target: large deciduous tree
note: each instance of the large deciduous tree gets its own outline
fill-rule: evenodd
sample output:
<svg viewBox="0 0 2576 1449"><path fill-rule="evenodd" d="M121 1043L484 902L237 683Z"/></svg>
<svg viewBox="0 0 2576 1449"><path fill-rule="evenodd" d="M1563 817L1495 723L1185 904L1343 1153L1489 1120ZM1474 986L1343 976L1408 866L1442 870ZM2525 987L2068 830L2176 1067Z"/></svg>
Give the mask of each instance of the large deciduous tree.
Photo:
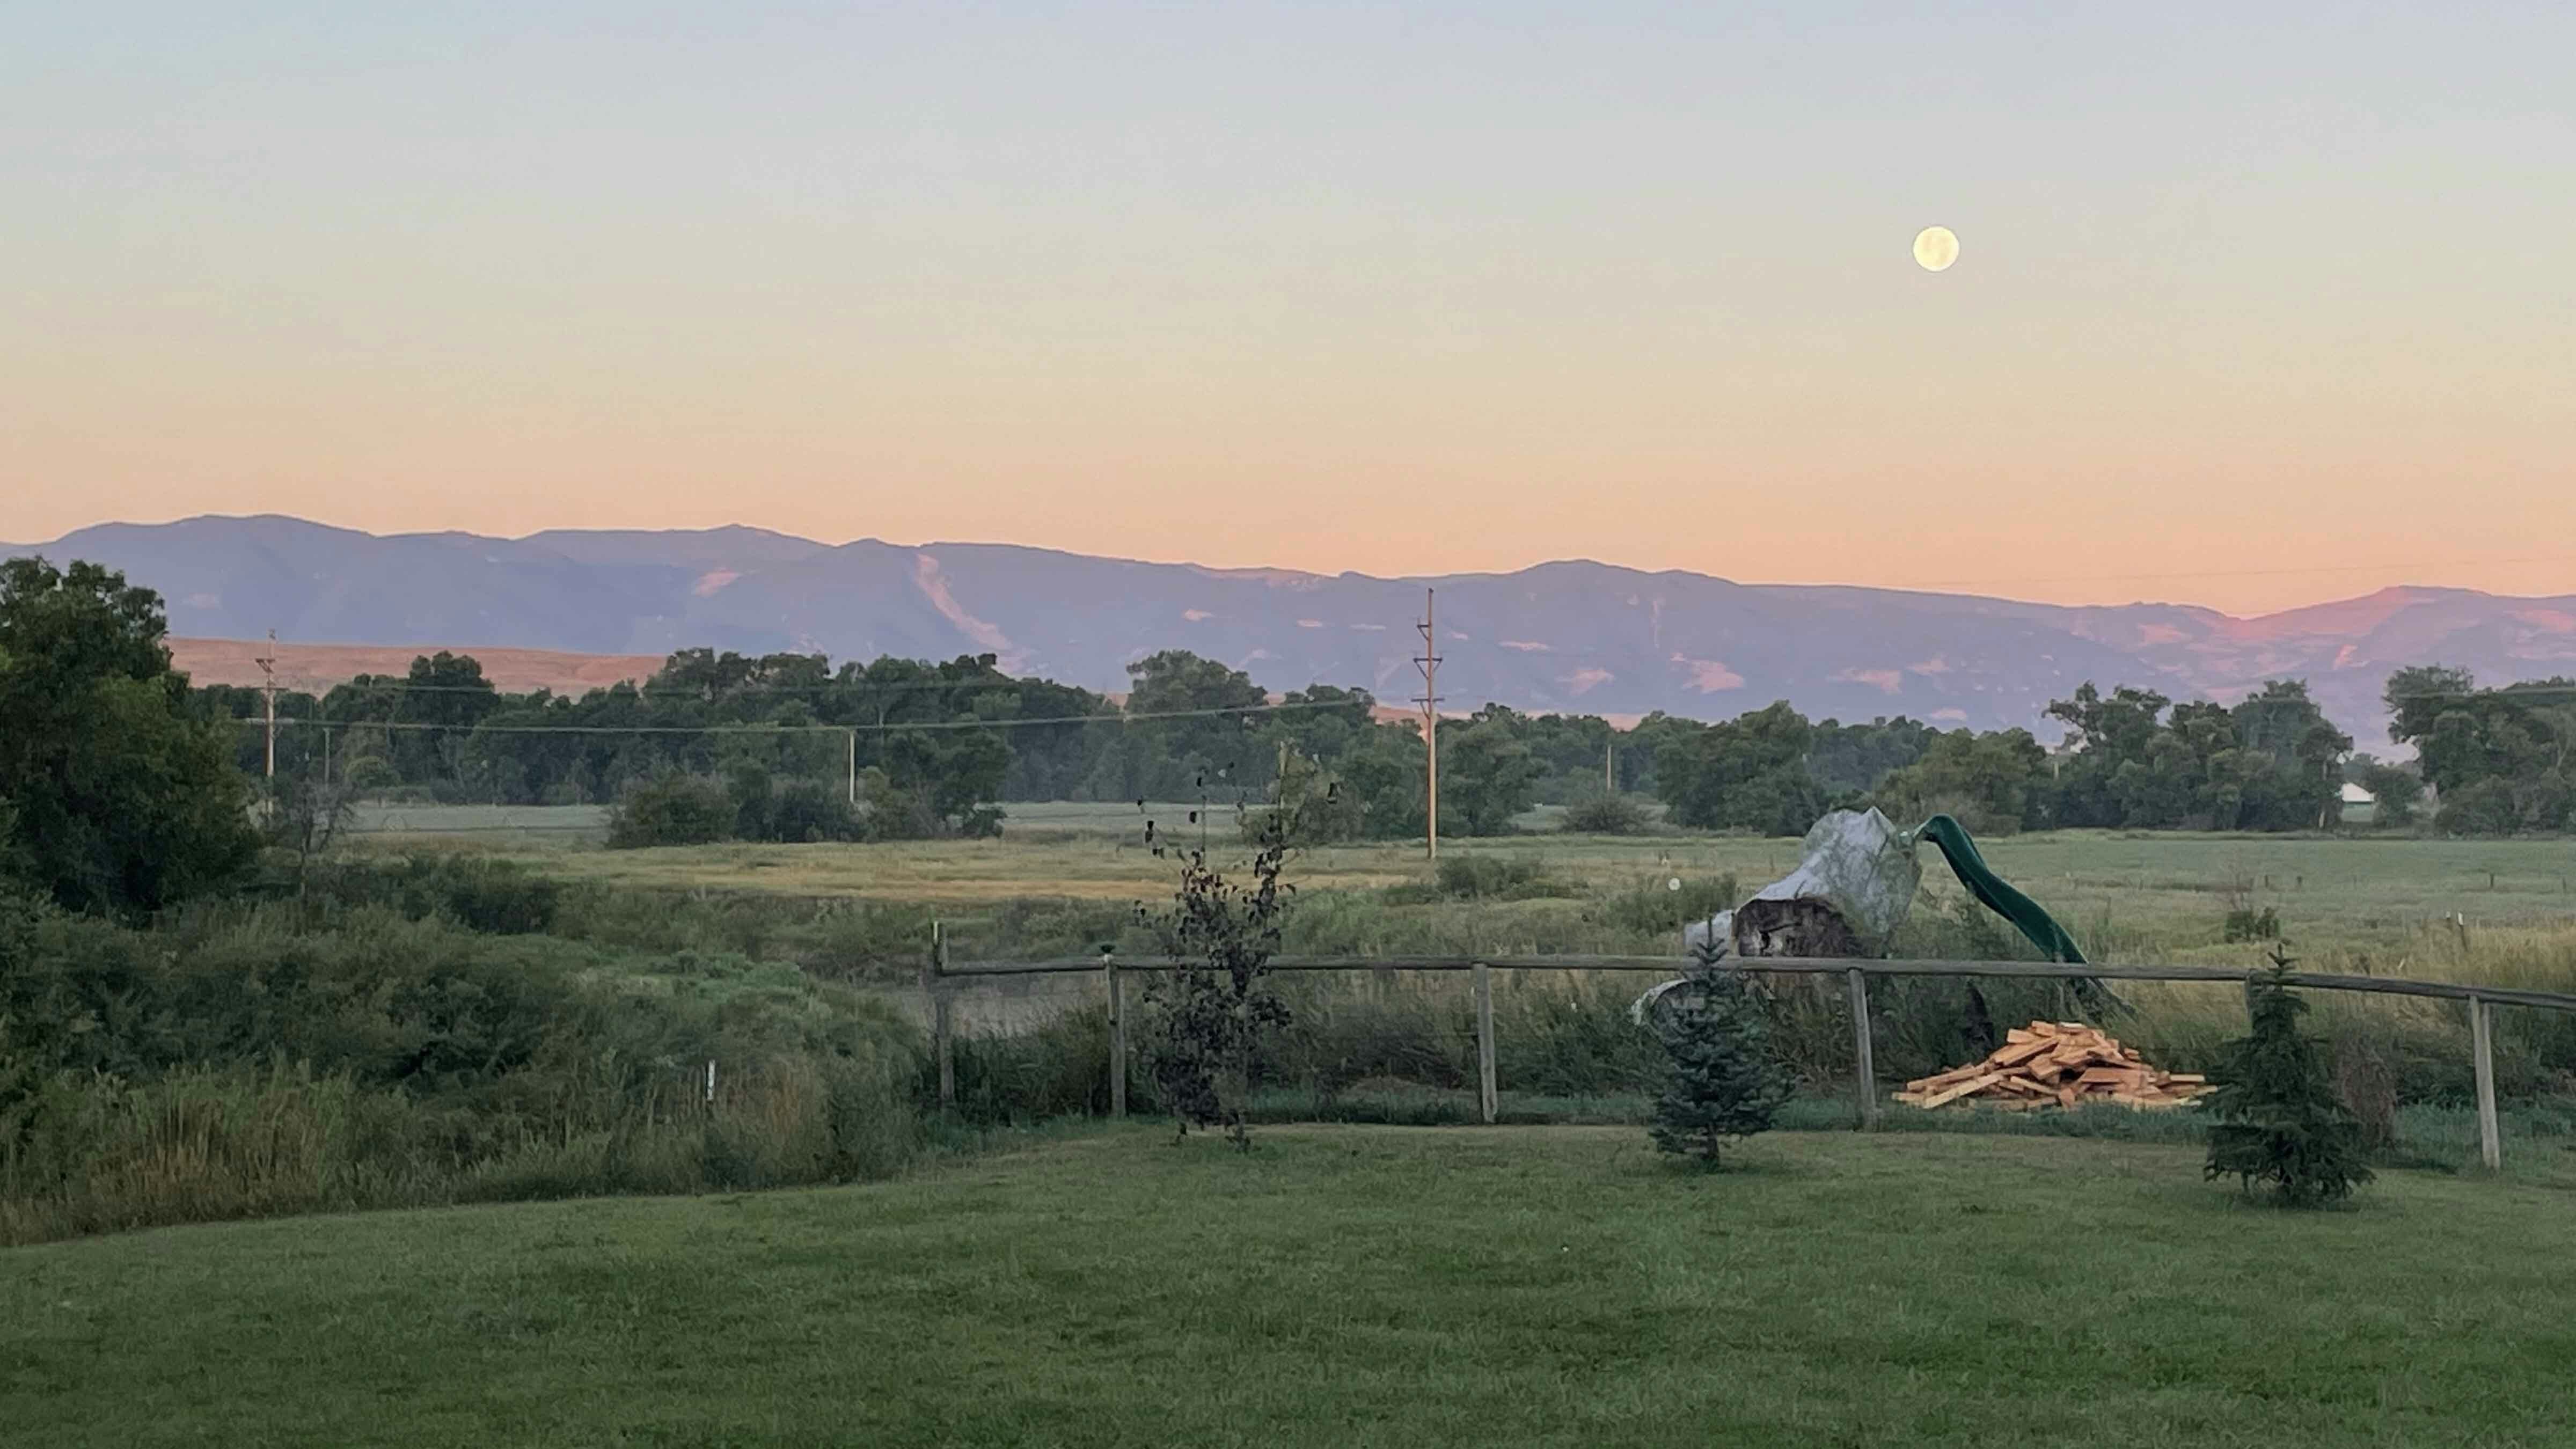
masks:
<svg viewBox="0 0 2576 1449"><path fill-rule="evenodd" d="M0 863L66 909L131 914L148 911L234 878L256 854L246 780L229 760L231 725L203 718L189 706L186 677L171 669L161 599L102 566L77 561L61 571L38 557L0 563L0 781Z"/></svg>
<svg viewBox="0 0 2576 1449"><path fill-rule="evenodd" d="M2441 793L2437 826L2452 833L2500 834L2564 830L2576 824L2576 680L2556 678L2479 690L2467 669L2424 667L2398 670L2389 678L2384 697L2392 713L2391 738L2416 747L2422 779Z"/></svg>
<svg viewBox="0 0 2576 1449"><path fill-rule="evenodd" d="M1773 835L1802 835L1824 811L1824 797L1807 770L1806 757L1812 726L1784 700L1698 732L1669 734L1658 746L1654 764L1656 788L1676 823L1704 828L1747 829Z"/></svg>
<svg viewBox="0 0 2576 1449"><path fill-rule="evenodd" d="M1513 817L1531 806L1544 767L1517 735L1528 719L1504 706L1490 705L1466 722L1444 721L1441 726L1442 823L1444 830L1467 836L1488 836L1509 833Z"/></svg>
<svg viewBox="0 0 2576 1449"><path fill-rule="evenodd" d="M1917 761L1887 774L1874 794L1892 816L1909 825L1941 812L1955 816L1979 834L2001 834L2020 830L2034 811L2037 787L2045 782L2046 752L2027 731L2016 729L1981 735L1965 728L1933 736Z"/></svg>

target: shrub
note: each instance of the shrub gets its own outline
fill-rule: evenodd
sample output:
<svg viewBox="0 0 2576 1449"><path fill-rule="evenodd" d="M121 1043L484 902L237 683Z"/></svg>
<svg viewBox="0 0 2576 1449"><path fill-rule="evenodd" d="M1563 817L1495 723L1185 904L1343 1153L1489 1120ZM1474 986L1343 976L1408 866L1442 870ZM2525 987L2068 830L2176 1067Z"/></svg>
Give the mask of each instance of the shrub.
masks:
<svg viewBox="0 0 2576 1449"><path fill-rule="evenodd" d="M2482 779L2444 793L2435 821L2436 827L2447 835L2511 835L2523 826L2523 816L2513 783L2501 777Z"/></svg>
<svg viewBox="0 0 2576 1449"><path fill-rule="evenodd" d="M1453 854L1440 858L1429 881L1389 887L1385 899L1394 904L1424 904L1445 900L1523 900L1581 895L1581 886L1549 877L1542 859L1500 854Z"/></svg>
<svg viewBox="0 0 2576 1449"><path fill-rule="evenodd" d="M1588 919L1628 932L1649 936L1671 936L1690 923L1702 921L1740 905L1742 898L1736 877L1730 874L1690 879L1658 872L1606 897L1586 914Z"/></svg>
<svg viewBox="0 0 2576 1449"><path fill-rule="evenodd" d="M1249 889L1228 881L1194 851L1185 861L1171 911L1139 917L1179 966L1149 979L1143 994L1147 1010L1146 1053L1158 1098L1176 1116L1182 1136L1191 1126L1224 1127L1227 1139L1240 1150L1250 1146L1246 1110L1255 1062L1265 1037L1289 1021L1289 1011L1266 981L1268 960L1277 947L1293 889L1279 880L1288 847L1276 838L1253 856Z"/></svg>
<svg viewBox="0 0 2576 1449"><path fill-rule="evenodd" d="M309 880L312 893L344 910L375 906L391 908L410 921L442 916L476 931L497 934L539 934L554 928L564 899L562 885L513 861L451 853L422 853L403 856L347 859L314 872Z"/></svg>
<svg viewBox="0 0 2576 1449"><path fill-rule="evenodd" d="M771 832L768 838L791 843L858 840L863 836L862 824L843 787L820 781L799 779L779 785L772 796L769 816Z"/></svg>
<svg viewBox="0 0 2576 1449"><path fill-rule="evenodd" d="M1765 1131L1791 1095L1790 1082L1771 1055L1764 1016L1739 970L1707 965L1693 972L1689 983L1666 994L1655 1013L1655 1029L1671 1061L1671 1080L1656 1100L1650 1134L1661 1152L1695 1155L1714 1168L1724 1143Z"/></svg>
<svg viewBox="0 0 2576 1449"><path fill-rule="evenodd" d="M681 774L668 774L630 786L609 813L607 846L618 849L710 843L728 838L738 817L738 805L722 784Z"/></svg>
<svg viewBox="0 0 2576 1449"><path fill-rule="evenodd" d="M1642 833L1649 825L1648 813L1640 803L1627 796L1596 792L1568 803L1560 828L1567 833L1611 835L1631 835Z"/></svg>
<svg viewBox="0 0 2576 1449"><path fill-rule="evenodd" d="M2231 1044L2216 1078L2220 1089L2207 1101L2213 1115L2205 1177L2237 1176L2248 1192L2257 1180L2272 1184L2284 1205L2309 1208L2343 1199L2373 1176L2363 1162L2362 1127L2337 1099L2315 1041L2297 1029L2307 1004L2293 995L2287 980L2292 959L2275 947L2271 971L2248 984L2249 1035Z"/></svg>

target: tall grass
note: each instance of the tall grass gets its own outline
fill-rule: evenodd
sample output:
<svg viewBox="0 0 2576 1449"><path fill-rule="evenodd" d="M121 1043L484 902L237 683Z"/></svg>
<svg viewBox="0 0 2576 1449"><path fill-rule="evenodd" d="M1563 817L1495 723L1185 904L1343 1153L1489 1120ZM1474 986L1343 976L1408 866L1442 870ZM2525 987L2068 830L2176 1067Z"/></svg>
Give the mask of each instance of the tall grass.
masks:
<svg viewBox="0 0 2576 1449"><path fill-rule="evenodd" d="M884 999L732 955L629 956L544 937L494 937L376 907L353 910L326 930L268 908L206 915L156 933L16 911L0 924L0 1241L273 1212L633 1191L680 1191L859 1178L890 1171L923 1145L920 1036Z"/></svg>
<svg viewBox="0 0 2576 1449"><path fill-rule="evenodd" d="M602 1192L678 1192L881 1175L942 1138L929 1056L887 985L911 983L939 915L961 960L1142 952L1129 900L1023 896L960 906L740 891L623 889L464 853L367 857L310 875L300 898L216 904L137 931L0 905L0 1242L207 1217ZM1737 899L1738 880L1706 865L1554 854L1489 857L1400 888L1373 884L1305 894L1282 949L1320 955L1659 954L1679 960L1681 927ZM1476 1038L1465 976L1357 972L1283 979L1294 1018L1258 1062L1265 1102L1371 1121L1472 1117ZM1514 1113L1623 1121L1663 1073L1659 1050L1627 1013L1648 975L1502 971L1494 977L1499 1080ZM2313 993L2312 1028L2327 1039L2344 1093L2410 1151L2431 1131L2456 1136L2471 1086L2465 1015L2451 1003ZM969 1128L1105 1112L1109 1101L1106 1014L1073 992L1033 993L957 1044L958 1122ZM2576 992L2576 927L2391 921L2291 949L2307 970L2410 976ZM2035 1017L2075 1019L2088 1009L2055 983L1879 977L1869 993L1878 1073L1888 1083L1971 1060L1989 1035ZM2169 1069L2206 1070L2244 1026L2242 990L2230 985L2120 983L2117 1004L2092 1017ZM1838 981L1771 977L1763 989L1777 1048L1819 1101L1847 1096L1853 1025ZM2576 1018L2508 1007L2497 1010L2497 1085L2515 1112L2544 1119L2576 1095ZM2141 917L2096 904L2077 931L2096 960L2256 961L2257 950L2221 941L2223 889L2204 884L2200 914ZM1889 947L1895 956L2031 959L2026 941L1935 879ZM1153 1111L1138 1022L1129 1101Z"/></svg>
<svg viewBox="0 0 2576 1449"><path fill-rule="evenodd" d="M2005 1031L2034 1019L2091 1019L2172 1071L2208 1071L2245 1027L2243 988L2229 984L2118 982L2116 1003L2097 1009L2059 982L1878 975L1869 985L1876 1070L1888 1084L1975 1060ZM1285 976L1280 985L1294 1018L1264 1052L1262 1079L1333 1116L1350 1100L1411 1088L1456 1092L1473 1087L1476 1067L1471 995L1462 973L1358 972ZM1630 1004L1653 978L1633 973L1507 971L1495 973L1498 1076L1504 1090L1573 1100L1649 1089L1662 1069L1652 1038L1629 1019ZM2310 1021L2353 1096L2378 1099L2380 1115L2467 1103L2473 1086L2465 1015L2456 1004L2405 997L2312 992ZM1393 909L1367 896L1330 892L1307 901L1292 925L1291 948L1321 954L1425 954L1598 949L1598 925L1523 913L1533 902ZM2409 975L2576 992L2576 929L2428 932L2400 962L2329 950L2301 962L2314 971ZM1854 1052L1847 994L1838 979L1769 976L1760 985L1776 1048L1811 1092L1848 1092ZM1106 1021L1090 1008L1073 1021L977 1042L974 1053L1043 1090L1023 1100L1097 1111L1106 1100ZM2506 1099L2531 1103L2576 1093L2576 1022L2563 1014L2506 1007L2497 1009L2497 1082ZM1932 903L1899 936L1900 956L2029 959L2035 951L1975 907ZM1584 943L1559 945L1549 921ZM977 1108L1007 1118L1013 1109Z"/></svg>

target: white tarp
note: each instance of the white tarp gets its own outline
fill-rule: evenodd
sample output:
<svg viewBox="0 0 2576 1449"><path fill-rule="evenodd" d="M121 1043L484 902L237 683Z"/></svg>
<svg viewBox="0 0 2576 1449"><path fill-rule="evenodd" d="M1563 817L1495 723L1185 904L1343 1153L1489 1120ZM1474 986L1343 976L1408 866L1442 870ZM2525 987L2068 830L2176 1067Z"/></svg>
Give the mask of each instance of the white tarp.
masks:
<svg viewBox="0 0 2576 1449"><path fill-rule="evenodd" d="M1749 900L1819 899L1831 907L1865 940L1884 944L1907 917L1921 877L1911 840L1875 808L1864 811L1832 811L1819 820L1802 842L1800 864L1789 874L1754 893ZM1684 927L1684 946L1692 954L1711 961L1731 953L1735 911L1724 911ZM1688 980L1678 978L1650 988L1632 1004L1631 1018L1643 1024L1659 999Z"/></svg>
<svg viewBox="0 0 2576 1449"><path fill-rule="evenodd" d="M1863 811L1832 811L1819 820L1802 841L1802 859L1795 871L1754 893L1751 900L1819 899L1834 909L1865 941L1884 943L1905 920L1922 876L1910 840L1876 808Z"/></svg>

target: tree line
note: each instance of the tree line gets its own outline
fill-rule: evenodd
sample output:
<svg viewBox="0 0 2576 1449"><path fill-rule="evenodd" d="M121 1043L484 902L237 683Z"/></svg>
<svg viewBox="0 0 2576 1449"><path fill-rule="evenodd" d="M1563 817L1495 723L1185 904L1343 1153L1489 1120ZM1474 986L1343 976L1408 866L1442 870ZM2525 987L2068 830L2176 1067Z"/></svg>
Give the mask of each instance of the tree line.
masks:
<svg viewBox="0 0 2576 1449"><path fill-rule="evenodd" d="M1136 661L1125 699L1003 671L993 656L863 662L692 649L673 654L651 679L572 696L498 691L469 655L422 656L402 678L362 676L321 696L281 695L282 717L327 725L339 771L357 787L437 800L522 804L615 803L660 780L658 803L702 822L678 831L694 838L903 838L994 831L1009 801L1135 799L1226 807L1290 805L1311 839L1405 838L1425 832L1425 746L1415 721L1381 719L1369 690L1318 684L1274 700L1243 671L1176 649ZM1498 704L1440 722L1443 834L1503 834L1533 804L1568 805L1591 829L1640 829L1639 798L1660 800L1669 823L1690 828L1798 835L1828 809L1873 804L1902 819L1949 812L1983 833L2065 827L2282 831L2335 827L2347 779L2379 796L2381 824L2408 825L2428 782L2442 793L2440 828L2460 834L2565 829L2571 824L2565 746L2576 733L2576 689L2556 681L2481 691L2462 669L2401 670L2387 686L2395 740L2417 746L2423 760L2399 767L2356 753L2298 680L2273 680L2232 706L2089 682L2044 711L2066 731L2054 753L2026 729L1947 729L1905 717L1811 721L1784 701L1717 723L1657 713L1623 731L1601 716L1528 713ZM258 690L216 687L196 692L209 714L252 722L265 706ZM325 730L290 730L279 768L311 771ZM236 758L251 769L265 739L245 729Z"/></svg>
<svg viewBox="0 0 2576 1449"><path fill-rule="evenodd" d="M403 676L362 676L322 693L279 692L276 776L290 788L511 804L615 803L629 820L676 819L687 838L856 839L992 833L1014 800L1179 801L1207 811L1289 809L1305 839L1405 838L1425 832L1425 743L1416 723L1380 719L1368 690L1319 684L1274 700L1242 671L1178 650L1137 660L1125 699L1003 671L994 656L832 663L822 656L685 649L647 679L574 695L498 690L470 655L417 657ZM2438 794L2437 828L2454 833L2556 832L2576 826L2576 680L2480 688L2466 670L2434 666L2397 671L2387 688L2392 738L2419 753L2407 767L2356 755L2297 680L2272 681L2233 707L2087 683L2045 713L2067 727L2068 744L2052 754L2027 730L1946 730L1908 718L1809 721L1784 701L1714 724L1658 713L1623 731L1599 716L1524 713L1499 704L1439 722L1443 834L1500 834L1534 804L1564 804L1577 828L1638 829L1648 797L1679 827L1797 835L1828 808L1874 803L1903 821L1949 812L1981 831L2071 827L2297 830L2337 824L2341 783L2355 777L2380 795L2383 823L2403 824L2427 785ZM267 770L266 699L258 689L191 686L170 667L161 600L99 565L13 559L0 575L0 870L69 906L150 906L238 871L255 851L254 781Z"/></svg>

